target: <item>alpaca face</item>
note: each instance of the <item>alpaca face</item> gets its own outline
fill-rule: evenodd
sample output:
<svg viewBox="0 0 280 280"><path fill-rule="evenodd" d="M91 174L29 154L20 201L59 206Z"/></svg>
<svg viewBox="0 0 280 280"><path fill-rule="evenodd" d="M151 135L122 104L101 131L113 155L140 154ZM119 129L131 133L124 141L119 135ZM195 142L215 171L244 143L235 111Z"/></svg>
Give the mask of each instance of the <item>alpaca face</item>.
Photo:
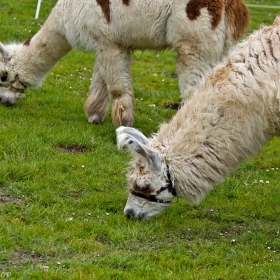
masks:
<svg viewBox="0 0 280 280"><path fill-rule="evenodd" d="M118 146L121 147L126 146L131 152L137 156L137 158L132 164L129 172L127 178L131 188L129 196L124 211L125 215L129 218L133 218L140 219L140 218L149 219L158 214L171 204L175 195L175 191L170 176L169 171L165 163L161 161L159 152L149 146L150 140L137 130L133 128L123 127L119 127L117 131Z"/></svg>
<svg viewBox="0 0 280 280"><path fill-rule="evenodd" d="M14 70L13 59L11 54L15 49L17 45L9 45L9 49L0 43L0 103L6 104L13 105L17 103L18 99L24 97L24 91L26 86L21 83L17 74Z"/></svg>

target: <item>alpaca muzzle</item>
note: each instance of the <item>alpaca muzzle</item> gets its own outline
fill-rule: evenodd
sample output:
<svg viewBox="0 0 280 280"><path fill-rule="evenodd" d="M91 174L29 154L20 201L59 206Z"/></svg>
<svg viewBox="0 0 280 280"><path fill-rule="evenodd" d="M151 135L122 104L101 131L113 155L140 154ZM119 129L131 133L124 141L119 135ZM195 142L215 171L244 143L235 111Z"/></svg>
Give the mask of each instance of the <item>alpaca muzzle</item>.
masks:
<svg viewBox="0 0 280 280"><path fill-rule="evenodd" d="M0 83L0 87L2 87L6 88L15 93L19 93L23 94L24 93L26 88L27 88L19 79L17 75L15 80L8 83L3 83L7 80L7 73L5 76L5 74L1 76L1 82L4 82L2 83Z"/></svg>
<svg viewBox="0 0 280 280"><path fill-rule="evenodd" d="M24 97L25 95L24 93L26 88L28 88L21 82L20 82L18 77L15 77L17 78L13 81L5 83L0 83L0 103L8 105L12 105L16 104L19 99ZM3 81L3 77L2 75L1 81Z"/></svg>

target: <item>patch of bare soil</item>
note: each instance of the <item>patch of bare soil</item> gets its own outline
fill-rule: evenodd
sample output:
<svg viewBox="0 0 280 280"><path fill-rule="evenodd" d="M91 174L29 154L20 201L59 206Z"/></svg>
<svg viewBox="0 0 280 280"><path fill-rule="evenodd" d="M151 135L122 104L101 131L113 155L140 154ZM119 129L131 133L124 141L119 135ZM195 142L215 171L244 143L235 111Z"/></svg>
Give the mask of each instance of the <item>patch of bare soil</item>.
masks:
<svg viewBox="0 0 280 280"><path fill-rule="evenodd" d="M0 191L0 204L6 204L11 203L18 204L22 203L22 200L11 196L7 194L3 191Z"/></svg>
<svg viewBox="0 0 280 280"><path fill-rule="evenodd" d="M0 267L7 269L7 268L20 267L24 264L27 263L33 263L33 262L41 264L47 262L47 259L39 253L34 251L30 252L25 252L22 250L15 250L10 256L9 260L4 263L0 264ZM39 267L42 266L43 269L45 267L41 265L40 265L39 266Z"/></svg>
<svg viewBox="0 0 280 280"><path fill-rule="evenodd" d="M75 154L82 153L86 152L86 145L70 144L72 145L63 146L59 147L58 150L58 151L71 154Z"/></svg>
<svg viewBox="0 0 280 280"><path fill-rule="evenodd" d="M30 252L24 252L21 250L17 250L14 252L13 259L16 262L20 262L20 263L29 261L34 260L39 260L43 262L47 261L46 260L46 258L42 256L42 255L37 252L34 251Z"/></svg>

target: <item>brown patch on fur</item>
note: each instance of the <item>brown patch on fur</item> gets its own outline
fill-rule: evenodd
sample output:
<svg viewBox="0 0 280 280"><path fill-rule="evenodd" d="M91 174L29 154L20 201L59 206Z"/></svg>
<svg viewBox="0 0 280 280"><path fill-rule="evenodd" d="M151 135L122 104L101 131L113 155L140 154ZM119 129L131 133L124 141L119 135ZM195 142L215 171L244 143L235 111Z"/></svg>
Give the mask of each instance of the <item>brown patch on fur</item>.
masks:
<svg viewBox="0 0 280 280"><path fill-rule="evenodd" d="M110 0L96 0L98 4L99 5L100 5L107 22L108 23L110 23ZM124 5L129 6L130 2L130 0L122 0L122 1Z"/></svg>
<svg viewBox="0 0 280 280"><path fill-rule="evenodd" d="M123 0L123 4L127 6L129 5L130 0Z"/></svg>
<svg viewBox="0 0 280 280"><path fill-rule="evenodd" d="M186 11L187 15L190 20L196 20L200 15L200 9L205 8L207 8L209 13L212 17L212 29L215 29L221 20L223 11L224 9L224 0L190 0L186 7ZM233 1L237 1L239 0L235 0Z"/></svg>
<svg viewBox="0 0 280 280"><path fill-rule="evenodd" d="M227 20L229 24L233 30L233 36L235 40L239 40L243 35L247 28L249 23L249 15L247 7L243 0L190 0L186 7L186 11L187 15L190 20L196 20L200 15L200 9L207 8L209 13L212 17L212 29L216 28L221 20L223 11L225 10Z"/></svg>
<svg viewBox="0 0 280 280"><path fill-rule="evenodd" d="M25 46L29 46L31 41L32 37L30 38L22 44Z"/></svg>
<svg viewBox="0 0 280 280"><path fill-rule="evenodd" d="M110 1L108 0L96 0L98 4L99 5L100 5L102 10L107 22L109 23L110 21Z"/></svg>
<svg viewBox="0 0 280 280"><path fill-rule="evenodd" d="M242 37L246 30L248 26L249 22L249 13L247 7L243 1L244 0L227 0L226 3L225 11L228 19L233 30L233 39L238 40Z"/></svg>
<svg viewBox="0 0 280 280"><path fill-rule="evenodd" d="M136 181L135 183L134 181L133 188L136 192L140 192L146 195L150 195L153 191L151 188L150 184L148 184L142 187L142 186L137 185Z"/></svg>

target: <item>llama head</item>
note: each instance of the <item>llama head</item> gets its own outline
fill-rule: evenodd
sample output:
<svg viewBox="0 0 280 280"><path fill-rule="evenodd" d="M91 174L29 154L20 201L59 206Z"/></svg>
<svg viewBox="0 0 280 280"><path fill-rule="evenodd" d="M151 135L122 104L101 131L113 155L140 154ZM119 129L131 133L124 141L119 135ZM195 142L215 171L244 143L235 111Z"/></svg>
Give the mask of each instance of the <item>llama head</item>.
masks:
<svg viewBox="0 0 280 280"><path fill-rule="evenodd" d="M171 204L176 194L173 185L168 168L163 157L159 151L148 145L152 142L140 132L134 128L120 127L116 130L117 134L118 148L126 146L136 158L132 163L127 178L130 185L130 192L124 211L125 215L129 218L134 218L138 219L143 218L147 220L158 214L168 206Z"/></svg>
<svg viewBox="0 0 280 280"><path fill-rule="evenodd" d="M24 97L24 91L27 87L19 80L19 75L15 69L13 56L15 52L19 45L13 44L5 46L0 42L0 102L4 104L8 104L12 105L17 103L18 99Z"/></svg>

